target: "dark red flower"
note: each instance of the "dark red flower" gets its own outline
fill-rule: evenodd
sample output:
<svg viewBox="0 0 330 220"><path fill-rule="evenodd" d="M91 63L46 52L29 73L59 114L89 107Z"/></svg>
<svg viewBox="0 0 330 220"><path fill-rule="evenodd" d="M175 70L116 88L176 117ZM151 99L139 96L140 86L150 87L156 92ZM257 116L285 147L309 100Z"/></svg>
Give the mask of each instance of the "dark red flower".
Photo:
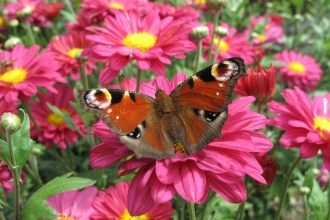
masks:
<svg viewBox="0 0 330 220"><path fill-rule="evenodd" d="M257 153L259 154L255 154L255 157L260 164L263 170L262 176L263 176L267 183L266 185L268 185L272 184L275 178L278 164L274 162L273 158L272 156L268 157L267 153ZM259 181L258 184L260 184Z"/></svg>
<svg viewBox="0 0 330 220"><path fill-rule="evenodd" d="M45 17L50 20L55 19L59 14L61 10L64 6L64 4L62 3L53 2L55 3L42 4L38 4L35 10L39 12L39 13Z"/></svg>
<svg viewBox="0 0 330 220"><path fill-rule="evenodd" d="M263 69L259 64L257 68L253 69L249 68L247 71L248 77L243 77L239 79L234 91L238 94L242 96L253 96L256 98L255 105L260 105L265 104L272 100L275 93L275 78L273 65L271 64L269 69Z"/></svg>

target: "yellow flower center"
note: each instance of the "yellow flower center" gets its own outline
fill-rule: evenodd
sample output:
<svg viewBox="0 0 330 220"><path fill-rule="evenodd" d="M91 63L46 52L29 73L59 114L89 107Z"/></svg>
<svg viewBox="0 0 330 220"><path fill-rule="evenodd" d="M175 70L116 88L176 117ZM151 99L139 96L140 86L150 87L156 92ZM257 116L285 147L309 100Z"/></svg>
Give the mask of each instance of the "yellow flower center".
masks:
<svg viewBox="0 0 330 220"><path fill-rule="evenodd" d="M57 220L75 220L75 219L71 217L61 216L56 219Z"/></svg>
<svg viewBox="0 0 330 220"><path fill-rule="evenodd" d="M298 74L305 73L305 69L304 65L303 65L299 62L290 62L288 66L289 68L289 69Z"/></svg>
<svg viewBox="0 0 330 220"><path fill-rule="evenodd" d="M0 27L4 25L4 19L1 15L0 18Z"/></svg>
<svg viewBox="0 0 330 220"><path fill-rule="evenodd" d="M129 213L127 209L126 209L120 218L120 220L149 220L149 218L148 213L144 214L140 216L136 216L132 217Z"/></svg>
<svg viewBox="0 0 330 220"><path fill-rule="evenodd" d="M266 36L263 34L259 34L257 37L258 40L261 41L265 41L266 40Z"/></svg>
<svg viewBox="0 0 330 220"><path fill-rule="evenodd" d="M320 131L319 133L322 138L326 140L326 137L322 131L324 130L330 132L330 119L328 119L321 117L316 117L312 120L314 120L314 129L319 129Z"/></svg>
<svg viewBox="0 0 330 220"><path fill-rule="evenodd" d="M111 2L113 3L109 3L108 6L111 8L119 9L120 10L124 9L124 5L120 4L121 3Z"/></svg>
<svg viewBox="0 0 330 220"><path fill-rule="evenodd" d="M206 3L206 0L195 0L195 2L197 5L201 5Z"/></svg>
<svg viewBox="0 0 330 220"><path fill-rule="evenodd" d="M183 155L187 153L186 152L181 142L180 141L177 143L173 144L174 150L176 152L180 151L179 152Z"/></svg>
<svg viewBox="0 0 330 220"><path fill-rule="evenodd" d="M25 80L27 73L28 72L24 69L19 68L15 69L14 69L7 71L0 75L0 81L4 81L4 82L17 84Z"/></svg>
<svg viewBox="0 0 330 220"><path fill-rule="evenodd" d="M67 123L60 117L60 116L55 113L51 112L53 113L50 113L47 117L47 119L46 119L49 124L52 124L56 126L61 126ZM61 110L62 113L66 112L66 110L62 109Z"/></svg>
<svg viewBox="0 0 330 220"><path fill-rule="evenodd" d="M146 52L155 45L157 41L157 37L149 33L145 32L140 32L138 33L130 34L126 36L123 40L123 44L131 48L139 48L141 52Z"/></svg>
<svg viewBox="0 0 330 220"><path fill-rule="evenodd" d="M229 50L229 44L225 41L222 39L220 40L219 49L219 53L226 52ZM217 45L218 45L219 42L219 38L214 38L214 44Z"/></svg>
<svg viewBox="0 0 330 220"><path fill-rule="evenodd" d="M72 49L68 52L68 55L72 58L76 58L77 53L83 50L80 48L74 48Z"/></svg>

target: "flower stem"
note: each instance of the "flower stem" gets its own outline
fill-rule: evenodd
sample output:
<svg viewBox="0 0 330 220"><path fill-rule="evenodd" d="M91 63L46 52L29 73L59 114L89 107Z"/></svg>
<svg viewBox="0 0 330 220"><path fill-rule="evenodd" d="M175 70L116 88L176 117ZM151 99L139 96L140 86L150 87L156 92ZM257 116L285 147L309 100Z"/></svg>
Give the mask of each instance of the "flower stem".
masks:
<svg viewBox="0 0 330 220"><path fill-rule="evenodd" d="M136 92L139 92L140 89L141 75L142 70L138 68L137 76L136 85Z"/></svg>
<svg viewBox="0 0 330 220"><path fill-rule="evenodd" d="M219 10L215 12L213 23L213 29L211 38L210 47L208 53L208 55L207 64L210 65L212 60L212 54L214 41L215 33L215 29L218 25L218 21L220 16L220 10Z"/></svg>
<svg viewBox="0 0 330 220"><path fill-rule="evenodd" d="M0 129L0 138L5 141L6 141L6 136L3 130L2 129L1 127Z"/></svg>
<svg viewBox="0 0 330 220"><path fill-rule="evenodd" d="M198 73L197 72L199 68L200 56L201 58L202 52L202 40L201 38L198 42L198 45L196 57L195 63L196 62L195 64L194 73Z"/></svg>
<svg viewBox="0 0 330 220"><path fill-rule="evenodd" d="M196 216L195 212L194 203L187 202L188 209L189 215L189 219L192 220L196 220Z"/></svg>
<svg viewBox="0 0 330 220"><path fill-rule="evenodd" d="M20 185L20 181L18 169L17 170L18 166L16 165L16 161L14 151L13 141L12 136L8 130L7 129L6 135L7 133L7 141L9 149L11 164L9 167L11 171L13 176L14 192L14 215L13 219L16 220L18 220L19 214L19 199Z"/></svg>
<svg viewBox="0 0 330 220"><path fill-rule="evenodd" d="M21 102L23 108L26 113L27 113L29 117L32 121L39 133L41 130L41 128L40 127L31 113L28 105L26 102Z"/></svg>
<svg viewBox="0 0 330 220"><path fill-rule="evenodd" d="M68 172L73 172L73 171L69 166L62 158L55 148L56 147L52 146L51 149L53 153L56 158Z"/></svg>
<svg viewBox="0 0 330 220"><path fill-rule="evenodd" d="M88 81L86 69L86 61L85 63L83 60L82 65L80 69L80 75L83 85L84 90L87 90L88 88Z"/></svg>
<svg viewBox="0 0 330 220"><path fill-rule="evenodd" d="M285 179L283 185L278 208L276 215L274 219L277 220L279 220L281 215L281 212L283 207L287 192L288 185L289 185L292 174L294 169L298 163L301 159L301 158L302 157L298 156L291 165L286 175L285 174Z"/></svg>
<svg viewBox="0 0 330 220"><path fill-rule="evenodd" d="M303 195L303 200L304 214L305 218L303 219L308 219L308 212L307 201L307 197L305 192Z"/></svg>
<svg viewBox="0 0 330 220"><path fill-rule="evenodd" d="M32 44L32 45L36 44L36 43L33 33L31 24L28 20L26 23L27 23L27 29L30 40Z"/></svg>
<svg viewBox="0 0 330 220"><path fill-rule="evenodd" d="M215 63L217 59L219 51L221 40L221 39L219 36L218 43L217 44L215 53L213 58L212 63Z"/></svg>

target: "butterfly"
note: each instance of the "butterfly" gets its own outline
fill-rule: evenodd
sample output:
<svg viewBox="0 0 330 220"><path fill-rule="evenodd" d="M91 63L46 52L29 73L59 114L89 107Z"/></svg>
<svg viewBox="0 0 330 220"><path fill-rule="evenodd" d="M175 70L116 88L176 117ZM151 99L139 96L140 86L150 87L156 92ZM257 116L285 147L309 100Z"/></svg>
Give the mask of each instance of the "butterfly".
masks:
<svg viewBox="0 0 330 220"><path fill-rule="evenodd" d="M100 88L88 90L80 94L80 100L83 113L87 111L95 114L102 119L105 124L109 126L110 130L118 134L121 142L128 146L135 154L137 158L145 157L159 160L165 158L174 157L176 151L180 148L182 153L191 154L202 149L209 143L216 138L221 137L221 130L228 116L228 105L231 101L233 90L239 78L243 76L247 76L243 59L235 57L217 63L202 70L182 82L168 95L162 89L157 89L155 99L144 94L132 91Z"/></svg>

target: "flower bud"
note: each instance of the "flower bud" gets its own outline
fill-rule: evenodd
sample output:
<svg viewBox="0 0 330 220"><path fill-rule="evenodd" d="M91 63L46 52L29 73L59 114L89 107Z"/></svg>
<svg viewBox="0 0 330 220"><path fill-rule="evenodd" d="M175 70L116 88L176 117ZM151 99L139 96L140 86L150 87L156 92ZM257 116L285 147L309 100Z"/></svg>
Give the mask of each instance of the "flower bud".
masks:
<svg viewBox="0 0 330 220"><path fill-rule="evenodd" d="M305 186L301 186L303 187L300 187L299 191L303 194L309 194L310 192L310 188Z"/></svg>
<svg viewBox="0 0 330 220"><path fill-rule="evenodd" d="M33 7L29 6L27 6L22 9L18 11L17 10L16 16L21 19L24 19L28 17L32 14L33 10Z"/></svg>
<svg viewBox="0 0 330 220"><path fill-rule="evenodd" d="M193 40L200 40L204 38L209 35L209 30L207 26L199 26L194 28L193 28L191 33L190 34L190 38Z"/></svg>
<svg viewBox="0 0 330 220"><path fill-rule="evenodd" d="M21 126L21 122L20 118L16 115L9 112L5 112L1 117L1 120L0 125L5 128L8 133L9 131L9 134L13 134L14 133L18 130L19 130Z"/></svg>
<svg viewBox="0 0 330 220"><path fill-rule="evenodd" d="M19 25L19 21L16 19L11 19L13 20L9 21L9 26L11 27L15 27Z"/></svg>
<svg viewBox="0 0 330 220"><path fill-rule="evenodd" d="M205 2L208 9L213 10L222 10L227 6L228 0L206 0L206 2Z"/></svg>
<svg viewBox="0 0 330 220"><path fill-rule="evenodd" d="M84 49L80 49L77 53L76 51L75 58L75 59L81 62L86 62L87 61L87 57L86 56L82 56L81 54L83 50Z"/></svg>
<svg viewBox="0 0 330 220"><path fill-rule="evenodd" d="M22 43L20 39L21 38L15 37L10 37L9 39L5 41L4 46L4 47L6 50L10 50L16 46L17 45Z"/></svg>
<svg viewBox="0 0 330 220"><path fill-rule="evenodd" d="M228 29L224 27L218 26L220 27L216 27L215 30L215 34L219 36L220 37L226 37L228 34Z"/></svg>

